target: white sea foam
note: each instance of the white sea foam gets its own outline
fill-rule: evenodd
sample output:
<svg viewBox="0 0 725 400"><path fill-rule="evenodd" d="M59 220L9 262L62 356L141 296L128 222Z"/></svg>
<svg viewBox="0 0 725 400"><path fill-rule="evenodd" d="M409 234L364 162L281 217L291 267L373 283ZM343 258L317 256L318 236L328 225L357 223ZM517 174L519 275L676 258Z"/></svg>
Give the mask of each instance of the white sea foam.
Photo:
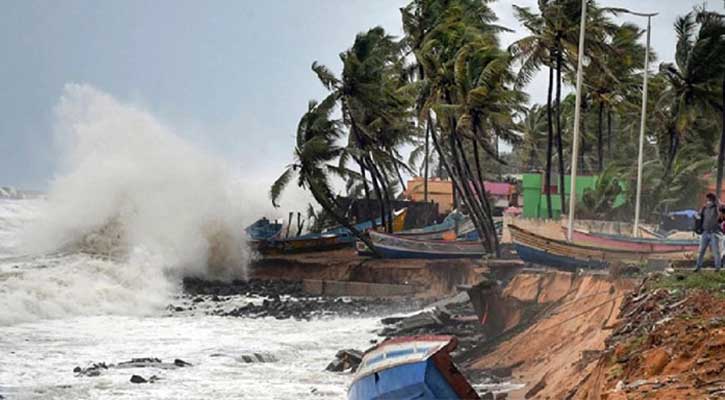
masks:
<svg viewBox="0 0 725 400"><path fill-rule="evenodd" d="M52 183L46 200L36 212L37 216L19 235L20 241L15 253L42 255L60 251L73 253L82 250L120 257L112 260L81 254L30 259L19 265L20 274L0 276L0 325L36 319L75 315L120 314L148 314L166 303L180 277L192 275L219 278L244 278L250 257L242 227L253 218L244 215L253 211L245 206L245 194L224 162L187 142L145 110L133 105L125 104L90 86L69 84L56 107L56 134L60 157L58 174Z"/></svg>

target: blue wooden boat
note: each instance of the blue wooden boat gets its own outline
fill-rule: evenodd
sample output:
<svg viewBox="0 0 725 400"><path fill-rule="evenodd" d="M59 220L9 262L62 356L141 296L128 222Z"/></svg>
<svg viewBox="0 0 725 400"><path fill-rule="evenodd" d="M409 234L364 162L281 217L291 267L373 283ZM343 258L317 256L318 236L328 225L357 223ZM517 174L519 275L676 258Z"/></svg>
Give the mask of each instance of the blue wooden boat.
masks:
<svg viewBox="0 0 725 400"><path fill-rule="evenodd" d="M367 351L364 356L348 391L348 400L381 400L385 399L408 400L459 399L479 399L478 395L452 361L449 353L457 347L457 340L451 336L414 336L389 339Z"/></svg>
<svg viewBox="0 0 725 400"><path fill-rule="evenodd" d="M247 227L245 231L249 236L253 240L267 240L272 238L276 236L281 232L283 225L280 223L275 222L271 222L265 216Z"/></svg>
<svg viewBox="0 0 725 400"><path fill-rule="evenodd" d="M264 255L293 254L308 252L329 251L354 246L355 238L350 230L343 228L335 228L319 233L311 233L291 238L279 238L275 237L265 240L253 241L251 244L258 252ZM393 228L402 229L407 209L403 209L394 213ZM363 231L370 229L373 225L371 220L354 225L358 230Z"/></svg>
<svg viewBox="0 0 725 400"><path fill-rule="evenodd" d="M477 241L467 241L455 240L451 241L439 240L421 240L398 235L394 235L372 231L368 231L370 238L377 251L382 258L402 259L402 258L425 259L477 258L482 257L486 252L481 243ZM358 255L371 255L371 253L363 243L357 242Z"/></svg>
<svg viewBox="0 0 725 400"><path fill-rule="evenodd" d="M519 257L527 263L550 266L570 270L578 268L590 268L597 269L606 268L612 262L627 264L639 264L654 260L678 260L692 258L694 253L688 251L678 250L654 252L622 249L611 249L568 242L560 239L546 237L526 230L515 225L508 225L511 234L515 249Z"/></svg>

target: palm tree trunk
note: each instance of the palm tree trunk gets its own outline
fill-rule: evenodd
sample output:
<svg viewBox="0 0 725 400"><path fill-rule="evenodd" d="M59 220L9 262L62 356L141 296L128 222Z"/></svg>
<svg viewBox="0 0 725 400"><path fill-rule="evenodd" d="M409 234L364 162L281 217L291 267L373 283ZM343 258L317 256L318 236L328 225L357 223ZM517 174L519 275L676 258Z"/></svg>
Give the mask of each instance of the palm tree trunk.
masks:
<svg viewBox="0 0 725 400"><path fill-rule="evenodd" d="M599 101L598 120L598 172L601 173L603 169L603 110L603 102Z"/></svg>
<svg viewBox="0 0 725 400"><path fill-rule="evenodd" d="M429 148L430 126L430 115L426 124L426 130L424 150L424 202L428 203L428 184L429 162Z"/></svg>
<svg viewBox="0 0 725 400"><path fill-rule="evenodd" d="M547 141L546 164L544 178L544 185L546 197L547 209L548 218L553 218L551 195L551 175L553 151L553 139L552 102L552 97L554 74L554 70L551 65L549 68L549 80L547 100Z"/></svg>
<svg viewBox="0 0 725 400"><path fill-rule="evenodd" d="M453 166L447 161L440 143L438 141L434 129L431 128L430 135L435 149L438 154L440 166L443 166L452 182L454 197L454 203L457 208L457 199L456 192L463 195L465 189L459 176L457 176ZM478 220L476 212L477 212L473 204L468 204L470 209L468 211L470 217L476 229L481 229L477 221ZM480 239L484 248L486 248L485 238L481 237ZM452 155L451 159L456 159ZM454 149L450 150L454 152Z"/></svg>
<svg viewBox="0 0 725 400"><path fill-rule="evenodd" d="M470 168L467 164L462 147L460 155L456 149L460 142L456 143L457 138L454 134L450 134L450 145L454 168L459 179L461 188L461 193L464 201L467 206L471 219L479 233L480 238L487 251L493 253L495 252L494 243L489 242L483 222L485 217L485 212L471 189L470 184L472 182L475 189L477 186L473 177L470 172ZM451 129L455 133L455 123L451 118Z"/></svg>
<svg viewBox="0 0 725 400"><path fill-rule="evenodd" d="M386 213L384 200L381 189L378 180L371 162L368 157L365 157L365 161L368 169L371 173L372 180L373 186L376 196L378 200L381 223L383 227L387 227L386 220ZM373 215L373 219L375 219Z"/></svg>
<svg viewBox="0 0 725 400"><path fill-rule="evenodd" d="M612 155L612 136L611 115L612 117L611 108L607 107L607 148L608 156L611 161Z"/></svg>
<svg viewBox="0 0 725 400"><path fill-rule="evenodd" d="M477 141L473 139L475 164L476 168L478 181L480 181L483 186L483 196L482 200L488 209L486 224L487 233L489 236L488 240L493 241L496 257L500 257L500 251L498 238L493 220L493 214L491 211L490 204L487 193L485 191L485 182L483 178L478 145Z"/></svg>
<svg viewBox="0 0 725 400"><path fill-rule="evenodd" d="M556 108L556 119L557 133L556 137L559 169L559 188L561 213L564 213L566 203L565 180L564 157L562 134L561 113L561 95L562 81L561 77L562 61L562 57L561 40L558 41L557 61L557 65L556 69L557 75Z"/></svg>
<svg viewBox="0 0 725 400"><path fill-rule="evenodd" d="M722 82L722 91L721 130L721 134L720 141L717 164L716 189L716 196L720 199L721 192L722 188L723 170L723 162L725 158L725 77L723 77Z"/></svg>
<svg viewBox="0 0 725 400"><path fill-rule="evenodd" d="M359 166L362 179L363 186L366 202L366 211L370 210L369 209L370 201L370 193L366 175L366 170L363 164L359 158L355 158L355 159ZM372 226L374 230L377 227L376 218L372 218Z"/></svg>
<svg viewBox="0 0 725 400"><path fill-rule="evenodd" d="M381 182L387 209L388 214L387 217L387 233L393 233L393 208L392 203L390 197L390 192L389 179L384 167L378 168L376 167L377 172Z"/></svg>

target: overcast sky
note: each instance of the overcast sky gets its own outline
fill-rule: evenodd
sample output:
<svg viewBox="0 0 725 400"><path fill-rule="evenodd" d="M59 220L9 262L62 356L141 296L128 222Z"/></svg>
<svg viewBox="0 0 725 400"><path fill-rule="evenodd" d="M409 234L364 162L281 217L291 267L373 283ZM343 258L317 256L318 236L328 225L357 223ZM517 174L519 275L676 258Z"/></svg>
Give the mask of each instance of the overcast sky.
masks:
<svg viewBox="0 0 725 400"><path fill-rule="evenodd" d="M0 6L0 185L43 189L53 176L56 157L52 138L53 110L67 82L88 83L118 99L140 105L191 140L239 166L240 173L250 179L271 181L289 161L296 124L309 99L322 97L325 92L309 68L315 59L340 72L338 54L352 44L355 34L378 24L398 37L402 32L398 10L407 0L315 0L145 1L13 0ZM673 59L675 38L672 25L676 16L684 14L701 0L608 0L602 5L624 7L643 12L661 12L653 21L652 45L660 61ZM511 4L535 6L537 0L502 0L492 4L502 23L517 32L503 36L504 45L525 33L513 18ZM533 101L545 100L545 80L543 75L528 87ZM708 7L722 12L722 2L710 0ZM644 27L645 20L630 19Z"/></svg>

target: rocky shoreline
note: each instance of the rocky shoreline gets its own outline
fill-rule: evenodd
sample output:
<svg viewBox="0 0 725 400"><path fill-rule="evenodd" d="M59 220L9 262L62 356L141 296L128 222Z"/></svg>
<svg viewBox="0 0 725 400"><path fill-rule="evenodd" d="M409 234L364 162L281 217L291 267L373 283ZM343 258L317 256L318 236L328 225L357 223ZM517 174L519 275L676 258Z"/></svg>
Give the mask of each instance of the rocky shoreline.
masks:
<svg viewBox="0 0 725 400"><path fill-rule="evenodd" d="M184 295L180 299L182 304L167 307L172 314L200 310L206 314L227 317L266 318L309 320L315 318L342 316L381 316L418 310L424 305L424 301L419 299L365 298L351 298L310 296L304 293L301 281L268 280L252 279L246 281L236 280L231 282L209 281L193 278L186 278L183 282Z"/></svg>

